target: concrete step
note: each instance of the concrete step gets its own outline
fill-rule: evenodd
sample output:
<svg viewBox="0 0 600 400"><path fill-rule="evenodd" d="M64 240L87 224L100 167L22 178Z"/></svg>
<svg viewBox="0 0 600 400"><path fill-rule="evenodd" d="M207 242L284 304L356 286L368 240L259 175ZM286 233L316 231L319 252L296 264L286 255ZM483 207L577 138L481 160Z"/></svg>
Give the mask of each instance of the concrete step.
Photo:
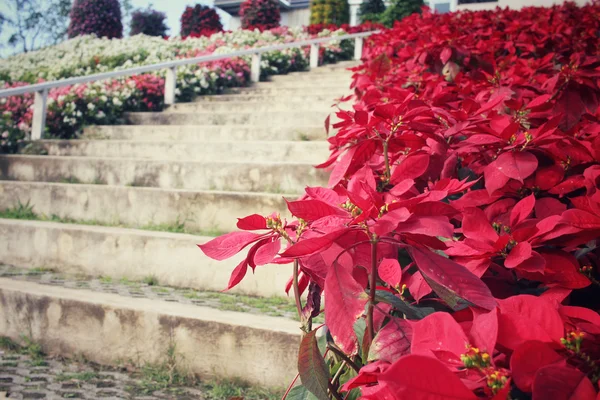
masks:
<svg viewBox="0 0 600 400"><path fill-rule="evenodd" d="M250 94L229 94L213 95L199 96L194 99L193 103L203 103L201 104L216 102L216 103L225 102L253 102L282 103L282 95L254 93L256 94L248 93ZM336 96L334 93L316 94L308 93L297 93L293 95L293 102L300 103L308 103L315 102L324 104L328 107L335 103L336 98L342 97L339 95ZM181 105L190 103L177 103ZM286 95L288 99L291 95Z"/></svg>
<svg viewBox="0 0 600 400"><path fill-rule="evenodd" d="M1 155L0 160L0 180L36 181L41 182L70 182L103 184L125 186L136 186L194 190L221 190L247 192L301 193L306 186L326 185L327 180L326 171L313 169L312 164L300 162L280 162L263 163L226 161L205 163L201 162L183 161L150 160L126 158L108 158L12 155Z"/></svg>
<svg viewBox="0 0 600 400"><path fill-rule="evenodd" d="M189 371L200 376L243 380L269 387L280 388L295 377L300 333L297 322L282 318L222 310L190 304L181 304L158 299L134 298L112 293L101 293L90 290L35 283L0 277L0 335L19 340L24 334L35 343L39 343L44 352L67 357L82 357L89 361L104 365L117 365L126 360L139 366L162 363L173 349Z"/></svg>
<svg viewBox="0 0 600 400"><path fill-rule="evenodd" d="M152 275L163 285L203 290L220 291L226 288L232 271L246 255L247 249L228 260L215 261L205 256L196 245L205 243L214 238L193 235L100 226L69 224L52 222L0 219L0 263L25 268L50 268L60 273L79 274L98 277L105 276L118 280L122 278L141 281ZM245 279L231 292L256 296L285 296L285 286L292 273L292 265L269 265L257 267L254 274L248 273Z"/></svg>
<svg viewBox="0 0 600 400"><path fill-rule="evenodd" d="M323 87L326 87L336 91L345 91L349 90L351 82L350 79L336 80L327 79L325 80L320 80L298 79L294 77L293 78L283 79L273 81L261 82L253 84L249 89L261 89L266 88L281 89L292 88L304 92L309 92L313 89L319 89Z"/></svg>
<svg viewBox="0 0 600 400"><path fill-rule="evenodd" d="M43 140L38 143L50 156L75 156L113 158L136 158L143 159L213 162L222 161L225 155L229 159L240 161L265 162L282 162L294 160L317 164L327 159L329 155L328 144L324 141L261 141L239 142L234 141L212 142L132 141L104 140Z"/></svg>
<svg viewBox="0 0 600 400"><path fill-rule="evenodd" d="M0 181L0 210L15 208L20 204L30 204L37 215L82 221L92 221L99 224L143 228L167 227L172 229L182 223L186 231L201 232L228 232L236 230L237 218L256 213L267 216L276 211L285 217L288 213L282 194L213 191L192 191L188 190L80 184L36 182ZM300 195L290 194L285 196L289 199L296 199Z"/></svg>
<svg viewBox="0 0 600 400"><path fill-rule="evenodd" d="M319 114L327 111L332 107L333 101L323 101L319 102L315 101L306 102L298 101L283 101L280 100L271 102L262 100L228 101L195 102L187 103L179 103L169 107L164 112L170 113L173 112L204 112L208 111L217 112L231 112L235 109L235 113L270 112L279 112L304 111Z"/></svg>
<svg viewBox="0 0 600 400"><path fill-rule="evenodd" d="M286 126L299 125L303 126L314 125L322 125L328 114L326 110L320 112L302 111L278 112L248 112L242 113L231 110L231 112L172 112L168 113L156 112L142 112L126 113L125 117L128 123L139 125L214 125L247 124L261 126Z"/></svg>
<svg viewBox="0 0 600 400"><path fill-rule="evenodd" d="M322 140L326 138L326 134L323 123L312 126L254 126L250 125L202 126L168 125L170 126L144 125L89 126L84 128L82 139L103 139L126 140L155 141L205 141L203 142L228 140L235 141L247 141L260 140L264 141L275 140Z"/></svg>
<svg viewBox="0 0 600 400"><path fill-rule="evenodd" d="M256 95L261 95L278 96L281 98L293 97L297 99L297 96L327 96L331 99L338 98L352 93L349 87L329 86L323 86L308 88L301 85L294 87L276 87L269 83L264 84L269 86L263 86L247 88L238 88L230 89L224 94Z"/></svg>
<svg viewBox="0 0 600 400"><path fill-rule="evenodd" d="M349 72L347 68L352 68L362 64L358 61L348 61L343 63L331 64L323 65L317 68L314 68L309 71L311 75L325 74L338 73L342 73ZM292 72L287 75L295 75L306 74L306 70L301 72Z"/></svg>

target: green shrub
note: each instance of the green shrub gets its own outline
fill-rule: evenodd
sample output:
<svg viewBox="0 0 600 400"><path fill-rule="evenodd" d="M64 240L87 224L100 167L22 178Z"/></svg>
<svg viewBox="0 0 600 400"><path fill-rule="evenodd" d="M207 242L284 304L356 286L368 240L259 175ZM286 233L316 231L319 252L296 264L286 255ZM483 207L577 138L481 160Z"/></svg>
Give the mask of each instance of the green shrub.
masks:
<svg viewBox="0 0 600 400"><path fill-rule="evenodd" d="M369 21L377 21L381 18L381 14L386 10L383 0L369 0L361 4L359 12L360 17L362 22Z"/></svg>
<svg viewBox="0 0 600 400"><path fill-rule="evenodd" d="M349 22L349 12L347 0L314 0L311 6L311 10L310 21L311 25L316 24L332 24L341 25Z"/></svg>
<svg viewBox="0 0 600 400"><path fill-rule="evenodd" d="M390 5L380 16L379 20L374 22L379 22L383 24L388 27L393 27L394 21L398 21L414 13L420 13L423 6L424 5L423 0L392 0Z"/></svg>

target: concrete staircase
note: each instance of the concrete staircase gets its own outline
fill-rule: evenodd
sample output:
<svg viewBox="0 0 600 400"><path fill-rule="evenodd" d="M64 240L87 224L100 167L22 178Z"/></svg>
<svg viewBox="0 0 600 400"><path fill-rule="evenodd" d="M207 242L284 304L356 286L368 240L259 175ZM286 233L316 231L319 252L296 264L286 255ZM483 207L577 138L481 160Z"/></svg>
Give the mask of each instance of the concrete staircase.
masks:
<svg viewBox="0 0 600 400"><path fill-rule="evenodd" d="M0 155L0 210L13 209L28 203L38 218L34 220L0 219L0 264L29 269L50 269L59 273L132 280L155 279L162 285L213 291L225 288L230 274L243 255L226 262L215 262L205 257L195 245L212 239L207 235L233 231L238 218L253 213L266 214L276 211L287 216L283 197L296 198L306 186L325 185L327 174L312 167L329 156L323 123L335 99L348 94L351 73L345 69L354 63L342 63L301 73L273 77L272 82L261 83L223 95L202 97L192 103L178 104L160 113L131 113L126 117L129 125L88 127L80 140L44 140L35 145L37 154ZM249 317L239 312L217 312L206 307L176 306L166 300L123 298L116 293L93 293L87 289L19 282L3 276L0 280L0 334L18 338L22 333L42 342L47 350L67 355L82 354L91 360L107 364L126 357L140 363L157 361L167 342L175 340L181 351L195 353L200 347L208 354L193 363L193 372L230 377L244 376L255 383L283 387L287 378L293 378L298 334L296 321L268 316ZM236 291L255 296L281 296L292 269L288 265L259 267ZM222 358L233 358L236 362L224 362ZM276 356L263 357L269 350Z"/></svg>

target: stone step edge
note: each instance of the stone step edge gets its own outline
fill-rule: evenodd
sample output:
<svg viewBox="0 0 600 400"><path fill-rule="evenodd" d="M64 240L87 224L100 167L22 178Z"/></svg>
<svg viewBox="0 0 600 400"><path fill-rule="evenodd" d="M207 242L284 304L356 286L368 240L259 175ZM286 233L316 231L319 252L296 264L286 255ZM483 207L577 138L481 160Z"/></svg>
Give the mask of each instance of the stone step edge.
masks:
<svg viewBox="0 0 600 400"><path fill-rule="evenodd" d="M148 144L157 145L161 144L178 145L185 145L209 143L210 144L241 144L245 146L249 143L268 146L269 145L285 145L285 144L305 146L311 146L326 145L328 140L312 140L308 141L296 140L252 140L240 142L239 140L217 140L211 141L197 140L193 141L185 140L179 141L167 140L153 141L122 139L111 139L109 143L120 144L132 144L141 145ZM79 143L106 142L106 140L100 140L84 138L79 139L43 139L36 141L39 143L46 143L51 144L56 143L75 144Z"/></svg>
<svg viewBox="0 0 600 400"><path fill-rule="evenodd" d="M224 129L225 126L229 129L258 129L263 130L268 129L261 125L243 124L229 124L221 126L217 125L178 125L172 124L174 125L165 125L170 128L187 129L201 128L204 129ZM134 125L122 124L117 124L115 125L90 125L83 128L85 129L109 129L117 127L121 128L125 127L130 128L134 127L139 129L155 127L158 125L152 124L139 124ZM297 125L293 127L300 132L303 129L324 129L322 125L309 125L305 126ZM181 104L192 104L190 103L178 103Z"/></svg>
<svg viewBox="0 0 600 400"><path fill-rule="evenodd" d="M162 192L201 194L206 194L232 196L265 197L272 197L278 199L285 197L292 200L301 197L303 194L293 193L280 193L260 192L238 191L214 190L197 190L173 188L166 188L142 186L126 186L116 185L84 183L62 182L30 181L21 181L0 179L0 185L5 182L12 184L18 184L26 186L33 185L56 187L68 187L74 185L85 187L87 186L95 188L100 187L105 187L118 190L132 190Z"/></svg>
<svg viewBox="0 0 600 400"><path fill-rule="evenodd" d="M51 268L61 273L76 274L91 276L109 276L116 279L142 280L149 275L154 275L162 284L173 287L188 288L199 290L220 291L226 288L232 272L245 256L245 251L224 261L215 261L205 256L197 246L215 238L189 234L89 225L68 224L47 221L0 219L0 263L25 268ZM235 288L230 292L260 297L285 296L284 289L291 275L291 266L274 264L259 267Z"/></svg>
<svg viewBox="0 0 600 400"><path fill-rule="evenodd" d="M45 352L67 356L82 355L88 360L106 365L114 365L120 360L136 360L140 363L155 363L163 359L172 344L184 355L191 371L202 376L216 376L229 379L242 378L253 383L271 387L281 387L294 377L300 331L296 322L276 317L251 315L230 311L215 310L207 307L177 304L157 300L129 298L120 295L36 284L4 278L0 278L0 315L4 315L0 328L0 335L16 339L26 332L34 342L40 343Z"/></svg>
<svg viewBox="0 0 600 400"><path fill-rule="evenodd" d="M297 312L293 298L247 296L227 291L213 291L169 286L162 284L153 276L149 275L143 280L135 280L125 277L118 280L108 276L88 276L81 274L62 273L50 268L22 268L0 263L0 277L14 280L78 290L85 290L97 293L111 293L130 298L144 298L222 310L227 311L242 312L246 314L262 316L269 316L297 321Z"/></svg>
<svg viewBox="0 0 600 400"><path fill-rule="evenodd" d="M172 163L192 163L200 165L204 165L208 164L215 165L223 164L234 165L261 165L274 166L274 167L283 165L290 166L314 166L314 163L290 162L276 162L262 161L260 162L244 161L212 162L204 161L182 160L164 159L129 158L118 157L67 156L39 155L14 154L0 154L0 159L41 158L56 160L62 160L66 159L82 161L124 160L136 162L155 163L159 163L163 162Z"/></svg>

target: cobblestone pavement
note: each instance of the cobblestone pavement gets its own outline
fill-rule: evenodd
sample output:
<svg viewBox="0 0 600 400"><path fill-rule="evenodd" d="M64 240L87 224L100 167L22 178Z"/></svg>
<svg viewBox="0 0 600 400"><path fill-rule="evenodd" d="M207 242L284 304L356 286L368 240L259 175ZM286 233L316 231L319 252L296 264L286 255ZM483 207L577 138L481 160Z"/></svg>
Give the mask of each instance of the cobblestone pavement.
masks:
<svg viewBox="0 0 600 400"><path fill-rule="evenodd" d="M194 388L181 387L170 390L158 390L154 391L141 379L137 379L129 374L106 368L102 369L85 364L70 362L47 358L40 359L14 352L0 352L0 398L19 399L138 399L206 399L201 390Z"/></svg>
<svg viewBox="0 0 600 400"><path fill-rule="evenodd" d="M5 265L0 265L0 277L4 277L50 285L59 286L76 289L86 289L99 292L112 293L135 298L159 299L164 301L205 306L231 311L244 312L297 319L297 313L293 300L279 297L267 298L261 298L232 294L162 286L151 277L146 278L146 282L131 281L126 279L115 280L108 277L94 278L83 276L73 276L54 272L50 270L40 269L23 269Z"/></svg>
<svg viewBox="0 0 600 400"><path fill-rule="evenodd" d="M184 383L179 385L168 384L168 379L160 369L128 371L124 369L106 367L44 356L23 354L24 350L4 351L0 349L0 399L46 399L50 400L65 399L120 399L151 400L166 399L189 400L193 399L208 400L272 400L280 398L282 394L229 382L201 384L194 379L186 378Z"/></svg>

